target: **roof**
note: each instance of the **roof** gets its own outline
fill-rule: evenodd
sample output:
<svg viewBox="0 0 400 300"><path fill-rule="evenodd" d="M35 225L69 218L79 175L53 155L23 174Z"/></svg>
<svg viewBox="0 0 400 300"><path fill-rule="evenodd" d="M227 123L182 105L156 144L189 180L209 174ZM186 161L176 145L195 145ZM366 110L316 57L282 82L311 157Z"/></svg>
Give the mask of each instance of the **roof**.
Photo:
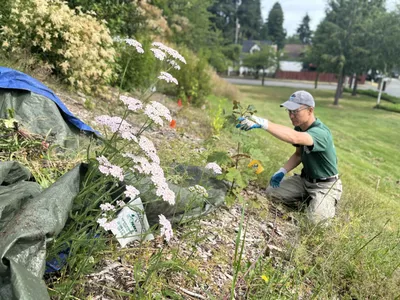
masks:
<svg viewBox="0 0 400 300"><path fill-rule="evenodd" d="M268 40L244 40L242 44L242 52L245 53L250 53L251 48L255 45L262 46L266 45L270 46L273 45L273 42Z"/></svg>
<svg viewBox="0 0 400 300"><path fill-rule="evenodd" d="M287 55L288 58L297 58L301 56L304 52L306 47L306 45L298 44L288 44L284 46L284 51Z"/></svg>

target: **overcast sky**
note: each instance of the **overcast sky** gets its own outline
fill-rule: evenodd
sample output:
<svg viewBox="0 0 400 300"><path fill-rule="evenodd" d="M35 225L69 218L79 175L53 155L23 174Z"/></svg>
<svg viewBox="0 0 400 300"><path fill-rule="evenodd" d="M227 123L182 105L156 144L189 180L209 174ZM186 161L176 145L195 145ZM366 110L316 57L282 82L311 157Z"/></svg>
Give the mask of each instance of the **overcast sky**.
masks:
<svg viewBox="0 0 400 300"><path fill-rule="evenodd" d="M287 31L288 35L293 35L296 31L298 27L306 13L308 13L311 19L311 29L315 30L317 26L325 16L326 0L281 0L277 1L281 4L283 10L284 16L284 27ZM268 14L276 0L261 0L262 14L264 22L268 15ZM400 0L386 0L388 9L394 9L395 5L399 3Z"/></svg>

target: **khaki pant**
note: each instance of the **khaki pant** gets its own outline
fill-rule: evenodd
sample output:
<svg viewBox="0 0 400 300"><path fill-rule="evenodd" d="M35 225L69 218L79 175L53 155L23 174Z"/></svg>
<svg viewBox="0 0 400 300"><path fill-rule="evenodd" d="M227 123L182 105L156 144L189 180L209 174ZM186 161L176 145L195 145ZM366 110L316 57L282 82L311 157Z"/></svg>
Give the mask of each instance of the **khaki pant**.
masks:
<svg viewBox="0 0 400 300"><path fill-rule="evenodd" d="M310 220L315 223L335 217L336 208L342 193L342 184L340 178L335 182L325 182L313 183L309 182L299 175L294 175L283 180L278 188L273 188L270 186L266 189L267 197L277 200L291 207L300 208L300 209L304 207Z"/></svg>

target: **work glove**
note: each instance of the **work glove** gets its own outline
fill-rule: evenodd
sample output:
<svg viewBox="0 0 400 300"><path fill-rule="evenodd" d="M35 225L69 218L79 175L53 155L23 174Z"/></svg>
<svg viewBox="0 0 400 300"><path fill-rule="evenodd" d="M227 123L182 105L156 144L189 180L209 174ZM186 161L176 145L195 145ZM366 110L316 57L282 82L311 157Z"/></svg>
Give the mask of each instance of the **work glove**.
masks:
<svg viewBox="0 0 400 300"><path fill-rule="evenodd" d="M239 123L236 126L236 128L240 128L242 130L246 130L246 131L257 128L261 128L265 130L269 129L268 128L268 120L266 119L260 118L254 115L253 115L249 117L242 117L238 118Z"/></svg>
<svg viewBox="0 0 400 300"><path fill-rule="evenodd" d="M274 173L270 180L270 186L274 188L276 188L280 186L280 183L284 177L287 172L286 169L282 168L281 168L275 173Z"/></svg>

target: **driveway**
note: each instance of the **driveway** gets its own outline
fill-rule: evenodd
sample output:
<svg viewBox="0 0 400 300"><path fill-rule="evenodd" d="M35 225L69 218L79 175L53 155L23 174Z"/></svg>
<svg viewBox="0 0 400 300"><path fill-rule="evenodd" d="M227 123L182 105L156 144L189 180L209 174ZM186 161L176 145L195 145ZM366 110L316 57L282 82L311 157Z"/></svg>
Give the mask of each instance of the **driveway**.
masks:
<svg viewBox="0 0 400 300"><path fill-rule="evenodd" d="M265 86L273 86L290 87L302 89L314 89L314 83L310 82L283 80L275 80L266 79L264 83ZM391 79L391 81L387 83L386 90L385 92L391 95L395 96L400 97L400 79ZM242 85L261 85L261 79L233 78L226 78L224 79L233 84ZM336 90L336 83L318 83L318 89L325 90ZM377 91L377 85L366 81L366 83L357 87L360 89L371 89Z"/></svg>

